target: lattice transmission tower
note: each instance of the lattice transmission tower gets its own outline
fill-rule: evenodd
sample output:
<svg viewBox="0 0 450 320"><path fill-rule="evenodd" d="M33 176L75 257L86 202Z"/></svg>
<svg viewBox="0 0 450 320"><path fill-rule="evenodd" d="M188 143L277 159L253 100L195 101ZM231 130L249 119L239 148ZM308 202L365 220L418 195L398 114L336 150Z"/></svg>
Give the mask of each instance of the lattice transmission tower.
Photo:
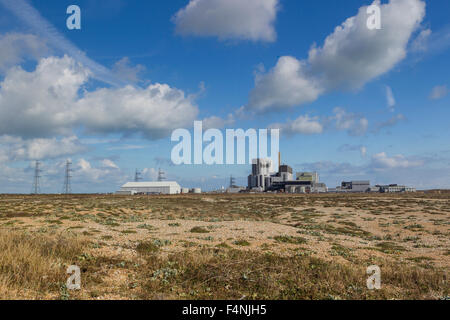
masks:
<svg viewBox="0 0 450 320"><path fill-rule="evenodd" d="M165 172L161 170L161 167L158 172L158 182L162 182L162 181L166 180L165 173Z"/></svg>
<svg viewBox="0 0 450 320"><path fill-rule="evenodd" d="M72 162L69 160L66 161L65 171L64 184L63 189L63 193L66 194L70 194L72 193L71 186L71 180L72 176L71 174L72 170L71 168Z"/></svg>
<svg viewBox="0 0 450 320"><path fill-rule="evenodd" d="M232 188L236 185L236 181L234 177L232 176L230 176L230 182L229 187Z"/></svg>
<svg viewBox="0 0 450 320"><path fill-rule="evenodd" d="M142 181L142 172L141 172L137 169L136 168L134 181L137 182Z"/></svg>
<svg viewBox="0 0 450 320"><path fill-rule="evenodd" d="M34 177L32 189L32 194L38 194L41 192L40 189L40 182L41 174L40 176L41 171L40 166L40 161L37 161L35 162Z"/></svg>

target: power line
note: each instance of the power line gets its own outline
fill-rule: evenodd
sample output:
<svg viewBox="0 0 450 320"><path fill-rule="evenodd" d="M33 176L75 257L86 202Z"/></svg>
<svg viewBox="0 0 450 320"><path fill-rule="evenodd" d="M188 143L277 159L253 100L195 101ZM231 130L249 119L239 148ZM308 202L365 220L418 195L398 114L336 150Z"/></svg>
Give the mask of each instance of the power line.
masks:
<svg viewBox="0 0 450 320"><path fill-rule="evenodd" d="M71 178L72 178L71 174L72 170L71 168L72 162L69 160L66 161L65 172L65 177L64 182L63 193L67 194L71 194L72 193L71 186Z"/></svg>
<svg viewBox="0 0 450 320"><path fill-rule="evenodd" d="M34 177L32 190L32 194L39 194L40 192L40 182L41 174L40 176L41 171L40 166L40 161L37 161L35 162Z"/></svg>

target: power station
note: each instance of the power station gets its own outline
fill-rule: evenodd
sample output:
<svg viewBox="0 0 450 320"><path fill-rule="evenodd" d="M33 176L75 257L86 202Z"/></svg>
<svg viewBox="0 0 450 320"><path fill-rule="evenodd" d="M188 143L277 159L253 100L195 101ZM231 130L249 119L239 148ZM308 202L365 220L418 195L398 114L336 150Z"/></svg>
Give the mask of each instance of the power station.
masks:
<svg viewBox="0 0 450 320"><path fill-rule="evenodd" d="M281 163L281 153L279 153L279 167L277 172L273 172L273 165L271 159L254 159L252 162L252 172L248 177L248 186L247 191L254 192L274 192L297 193L325 193L329 192L338 193L356 193L373 192L388 193L411 192L416 192L415 188L395 184L387 185L381 185L371 186L369 180L342 182L341 186L334 188L328 188L325 183L320 182L318 172L297 172L294 180L293 169L288 165Z"/></svg>
<svg viewBox="0 0 450 320"><path fill-rule="evenodd" d="M323 183L319 183L319 174L316 172L298 172L295 180L292 167L281 162L281 153L279 153L279 164L278 171L274 173L272 161L271 159L256 159L252 161L252 174L248 176L248 190L256 192L278 192L282 191L290 193L318 193L327 192L327 186Z"/></svg>

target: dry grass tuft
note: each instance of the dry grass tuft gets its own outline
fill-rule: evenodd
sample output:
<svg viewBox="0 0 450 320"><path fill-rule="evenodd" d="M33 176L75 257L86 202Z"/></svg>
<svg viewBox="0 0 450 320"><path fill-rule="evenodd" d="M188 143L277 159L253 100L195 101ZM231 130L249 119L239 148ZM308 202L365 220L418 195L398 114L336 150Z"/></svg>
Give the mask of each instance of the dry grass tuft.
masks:
<svg viewBox="0 0 450 320"><path fill-rule="evenodd" d="M387 263L381 266L383 271L383 289L378 291L369 291L366 286L366 272L364 264L347 265L304 256L292 257L282 257L272 254L263 254L249 251L214 249L201 249L193 252L189 251L172 255L166 258L149 257L146 265L139 266L143 283L139 295L140 299L154 299L158 298L173 299L239 299L243 297L250 299L397 299L434 299L448 295L445 274L439 271L427 272L418 268L405 267Z"/></svg>
<svg viewBox="0 0 450 320"><path fill-rule="evenodd" d="M54 294L59 291L58 284L64 284L67 277L65 270L67 266L75 262L77 256L81 254L83 250L84 242L76 238L69 238L61 236L56 236L30 235L22 232L12 231L1 231L0 236L0 299L14 299L18 290L25 292L28 298L42 298L49 294Z"/></svg>

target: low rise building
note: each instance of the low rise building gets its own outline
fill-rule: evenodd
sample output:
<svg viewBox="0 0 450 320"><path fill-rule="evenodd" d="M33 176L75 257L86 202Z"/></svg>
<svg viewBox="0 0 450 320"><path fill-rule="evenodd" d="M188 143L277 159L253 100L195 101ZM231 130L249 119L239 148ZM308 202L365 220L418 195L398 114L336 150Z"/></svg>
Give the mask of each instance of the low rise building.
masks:
<svg viewBox="0 0 450 320"><path fill-rule="evenodd" d="M226 193L229 193L234 194L242 192L246 190L246 188L245 187L233 186L231 187L230 187L226 189Z"/></svg>
<svg viewBox="0 0 450 320"><path fill-rule="evenodd" d="M319 183L314 183L312 184L311 193L324 193L328 192L328 189L325 183L323 183L317 182Z"/></svg>
<svg viewBox="0 0 450 320"><path fill-rule="evenodd" d="M319 176L317 172L298 172L296 176L297 179L295 180L299 181L303 181L313 183L318 183L319 181Z"/></svg>
<svg viewBox="0 0 450 320"><path fill-rule="evenodd" d="M358 193L369 192L370 190L370 181L366 180L362 181L356 181L342 182L341 187L338 187L337 190L339 192L353 192Z"/></svg>
<svg viewBox="0 0 450 320"><path fill-rule="evenodd" d="M380 192L385 193L394 193L411 192L415 192L417 191L415 188L409 187L402 185L392 184L390 185L384 185L376 186L380 188Z"/></svg>
<svg viewBox="0 0 450 320"><path fill-rule="evenodd" d="M176 182L166 181L161 182L129 182L123 185L119 191L115 194L126 194L130 195L139 194L169 194L167 195L176 194L181 194L181 189L180 185Z"/></svg>
<svg viewBox="0 0 450 320"><path fill-rule="evenodd" d="M278 176L282 179L280 180L284 182L288 181L292 181L293 179L293 170L290 166L286 165L281 165L279 169L279 171L277 175Z"/></svg>

